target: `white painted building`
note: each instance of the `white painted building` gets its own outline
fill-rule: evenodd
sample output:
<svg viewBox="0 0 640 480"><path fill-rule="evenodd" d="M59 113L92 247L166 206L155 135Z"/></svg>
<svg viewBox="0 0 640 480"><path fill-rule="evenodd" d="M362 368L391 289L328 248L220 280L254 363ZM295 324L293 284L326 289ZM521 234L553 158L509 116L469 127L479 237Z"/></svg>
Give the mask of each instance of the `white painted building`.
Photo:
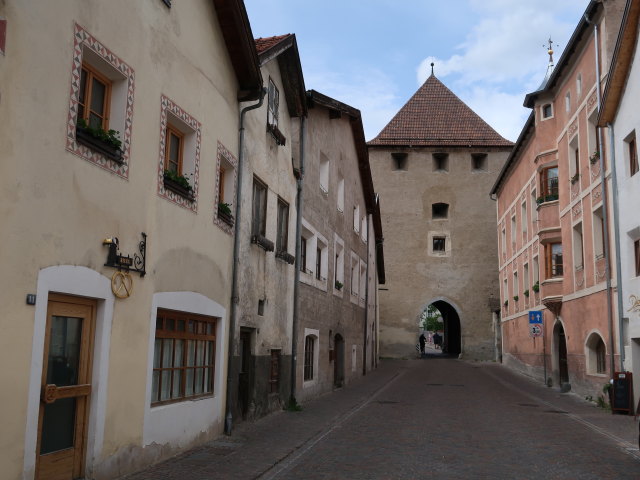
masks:
<svg viewBox="0 0 640 480"><path fill-rule="evenodd" d="M601 127L610 125L609 147L614 160L617 197L616 207L617 215L616 241L618 245L619 278L618 307L621 336L620 341L623 354L623 369L635 373L634 390L635 406L640 398L640 327L640 214L638 210L640 203L640 175L638 157L637 137L640 130L640 114L637 107L640 102L640 63L637 58L638 36L638 23L640 16L640 0L628 0L614 55L603 100L603 108L598 122Z"/></svg>

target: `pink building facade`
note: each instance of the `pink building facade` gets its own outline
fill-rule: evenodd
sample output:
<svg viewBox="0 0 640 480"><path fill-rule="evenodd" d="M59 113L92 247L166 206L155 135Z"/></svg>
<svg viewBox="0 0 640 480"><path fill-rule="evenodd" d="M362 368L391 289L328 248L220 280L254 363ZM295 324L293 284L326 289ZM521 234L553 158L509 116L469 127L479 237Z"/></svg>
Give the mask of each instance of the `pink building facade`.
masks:
<svg viewBox="0 0 640 480"><path fill-rule="evenodd" d="M600 140L597 124L599 97L597 78L604 84L624 5L623 1L610 0L603 3L591 1L555 68L551 57L547 76L538 90L526 96L525 103L532 111L505 166L491 192L497 200L501 302L502 356L504 364L562 389L596 397L608 381L619 357L615 305L615 273L610 259L614 257L608 235L610 172L606 157L605 132ZM529 312L541 312L543 319L541 330L532 332Z"/></svg>

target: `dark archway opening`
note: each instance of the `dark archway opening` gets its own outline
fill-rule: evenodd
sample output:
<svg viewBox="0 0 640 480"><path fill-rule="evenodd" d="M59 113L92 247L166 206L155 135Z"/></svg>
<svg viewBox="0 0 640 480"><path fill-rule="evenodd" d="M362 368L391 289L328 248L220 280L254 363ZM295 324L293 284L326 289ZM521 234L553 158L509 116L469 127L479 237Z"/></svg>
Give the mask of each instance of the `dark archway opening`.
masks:
<svg viewBox="0 0 640 480"><path fill-rule="evenodd" d="M421 316L421 328L432 335L437 332L442 339L441 348L441 354L457 357L461 352L461 331L460 320L457 312L454 307L445 301L440 300L430 304Z"/></svg>

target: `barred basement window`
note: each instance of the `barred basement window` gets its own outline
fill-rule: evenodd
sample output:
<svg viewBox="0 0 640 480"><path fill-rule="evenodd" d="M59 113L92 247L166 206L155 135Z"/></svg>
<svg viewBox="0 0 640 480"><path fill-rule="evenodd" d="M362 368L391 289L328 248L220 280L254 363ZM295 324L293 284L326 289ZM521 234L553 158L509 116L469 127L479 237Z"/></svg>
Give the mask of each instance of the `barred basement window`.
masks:
<svg viewBox="0 0 640 480"><path fill-rule="evenodd" d="M215 344L216 318L167 310L158 310L156 321L156 328L154 353L151 404L156 405L212 395L215 370Z"/></svg>
<svg viewBox="0 0 640 480"><path fill-rule="evenodd" d="M304 368L304 377L303 377L305 381L312 380L314 377L314 358L315 338L311 336L307 336L305 339L305 345Z"/></svg>

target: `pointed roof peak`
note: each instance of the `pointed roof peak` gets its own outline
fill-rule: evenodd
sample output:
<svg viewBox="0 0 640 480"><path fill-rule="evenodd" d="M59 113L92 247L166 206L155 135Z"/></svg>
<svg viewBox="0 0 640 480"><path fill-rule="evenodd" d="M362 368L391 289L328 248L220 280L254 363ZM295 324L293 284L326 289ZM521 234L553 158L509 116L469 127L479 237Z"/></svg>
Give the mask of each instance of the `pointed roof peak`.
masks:
<svg viewBox="0 0 640 480"><path fill-rule="evenodd" d="M470 147L511 146L512 142L508 141L500 135L440 81L436 76L432 74L376 137L367 144L374 146L455 146Z"/></svg>

